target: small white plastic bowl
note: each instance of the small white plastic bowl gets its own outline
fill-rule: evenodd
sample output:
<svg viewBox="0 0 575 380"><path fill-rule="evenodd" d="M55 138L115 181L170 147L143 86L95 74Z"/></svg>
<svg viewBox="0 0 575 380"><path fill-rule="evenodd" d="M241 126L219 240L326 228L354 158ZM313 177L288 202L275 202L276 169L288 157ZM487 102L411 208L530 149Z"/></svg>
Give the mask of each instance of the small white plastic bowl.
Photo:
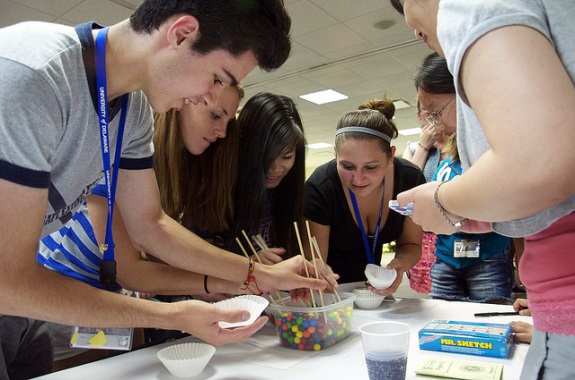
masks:
<svg viewBox="0 0 575 380"><path fill-rule="evenodd" d="M269 301L265 298L257 295L242 295L215 303L214 305L227 310L246 310L250 312L250 318L246 321L231 323L223 321L218 322L221 328L229 328L252 325L268 305Z"/></svg>
<svg viewBox="0 0 575 380"><path fill-rule="evenodd" d="M183 343L166 347L157 352L157 356L173 376L178 377L190 377L199 375L204 369L216 351L215 347L211 345L203 343Z"/></svg>
<svg viewBox="0 0 575 380"><path fill-rule="evenodd" d="M362 286L354 289L353 292L356 296L354 301L357 306L362 309L374 309L379 307L385 298L386 297L374 293L369 290L366 286Z"/></svg>
<svg viewBox="0 0 575 380"><path fill-rule="evenodd" d="M397 271L394 269L390 270L386 268L373 264L368 264L365 270L365 274L370 283L374 288L379 289L384 289L389 288L396 278L397 276Z"/></svg>

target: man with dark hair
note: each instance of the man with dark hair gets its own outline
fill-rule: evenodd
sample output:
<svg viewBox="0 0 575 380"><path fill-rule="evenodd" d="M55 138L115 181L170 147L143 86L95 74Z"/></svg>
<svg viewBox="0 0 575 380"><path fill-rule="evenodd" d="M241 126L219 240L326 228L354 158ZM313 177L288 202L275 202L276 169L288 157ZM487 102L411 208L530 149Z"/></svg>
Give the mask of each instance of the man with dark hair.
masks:
<svg viewBox="0 0 575 380"><path fill-rule="evenodd" d="M153 127L152 110L163 112L190 102L212 104L225 87L237 84L258 64L265 70L275 69L285 62L290 52L290 19L281 0L193 0L146 0L129 19L105 29L93 22L72 27L38 22L27 22L0 29L0 247L0 314L0 354L9 360L4 366L0 357L0 379L26 377L12 367L18 355L18 338L36 334L18 316L88 327L153 327L186 331L214 344L242 341L262 327L266 319L261 317L253 325L232 330L219 329L218 321L235 322L248 319L248 313L242 310L226 311L207 303L192 301L165 304L136 299L97 289L42 267L35 262L39 239L62 227L103 177L107 179L110 219L115 196L134 246L175 266L241 283L255 283L260 291L326 287L326 281L305 278L303 259L288 260L273 266L248 264L247 259L216 248L190 232L163 212L151 160ZM101 247L110 275L105 281L114 281L112 234ZM13 325L23 330L9 341L2 337ZM117 191L113 189L116 175ZM116 145L121 145L115 157Z"/></svg>
<svg viewBox="0 0 575 380"><path fill-rule="evenodd" d="M267 71L277 69L287 60L291 49L291 43L289 36L291 22L283 7L283 2L279 1L266 2L261 0L230 1L226 0L199 1L195 2L187 1L178 1L151 0L144 3L130 16L130 25L136 33L150 34L170 17L179 14L192 14L201 26L201 33L192 48L195 52L203 54L217 49L228 50L234 57L252 49L261 68ZM265 7L261 7L260 3L265 3Z"/></svg>

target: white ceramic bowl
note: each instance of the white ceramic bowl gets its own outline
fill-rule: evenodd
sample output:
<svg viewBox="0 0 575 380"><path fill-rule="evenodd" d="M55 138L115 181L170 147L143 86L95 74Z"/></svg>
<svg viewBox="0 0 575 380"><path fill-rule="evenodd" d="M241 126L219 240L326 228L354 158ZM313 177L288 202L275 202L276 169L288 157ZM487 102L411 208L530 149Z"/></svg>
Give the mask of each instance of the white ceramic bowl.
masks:
<svg viewBox="0 0 575 380"><path fill-rule="evenodd" d="M369 290L366 286L362 286L354 289L353 292L356 296L354 301L357 307L364 309L374 309L379 307L385 298L386 297L374 293Z"/></svg>
<svg viewBox="0 0 575 380"><path fill-rule="evenodd" d="M180 377L190 377L199 375L204 369L216 351L215 347L211 345L203 343L183 343L166 347L157 352L157 356L173 376Z"/></svg>
<svg viewBox="0 0 575 380"><path fill-rule="evenodd" d="M386 268L373 264L368 264L365 270L365 274L370 283L374 288L379 289L384 289L389 288L396 278L397 276L397 271L394 269L390 270Z"/></svg>
<svg viewBox="0 0 575 380"><path fill-rule="evenodd" d="M230 328L250 325L255 322L256 319L259 318L264 309L268 306L269 302L266 298L256 295L244 295L220 301L214 304L217 306L227 310L246 310L250 312L250 318L246 321L231 323L223 321L218 322L221 328Z"/></svg>

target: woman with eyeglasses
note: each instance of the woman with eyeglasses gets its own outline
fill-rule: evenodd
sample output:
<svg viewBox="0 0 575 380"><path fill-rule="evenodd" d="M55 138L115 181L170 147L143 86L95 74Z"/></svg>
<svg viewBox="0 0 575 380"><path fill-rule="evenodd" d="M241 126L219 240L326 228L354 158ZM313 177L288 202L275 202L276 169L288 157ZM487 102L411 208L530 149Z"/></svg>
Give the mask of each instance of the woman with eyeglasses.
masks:
<svg viewBox="0 0 575 380"><path fill-rule="evenodd" d="M395 157L396 148L391 143L398 133L392 119L395 109L390 99L372 101L365 105L365 109L349 112L338 122L335 140L335 159L317 168L306 182L306 200L305 217L310 221L311 233L315 237L324 260L338 274L342 283L367 280L364 273L367 264L381 264L383 244L396 241L396 252L394 258L386 267L397 271L397 277L389 288L380 290L371 289L376 293L387 296L396 291L402 280L403 274L417 262L421 255L422 230L412 220L389 209L388 204L400 192L414 187L425 182L423 175L415 165L404 159Z"/></svg>
<svg viewBox="0 0 575 380"><path fill-rule="evenodd" d="M418 116L422 125L422 131L418 142L409 143L403 154L403 158L407 159L416 164L424 172L427 182L431 181L439 162L447 157L446 153L441 153L441 148L445 145L446 135L453 135L456 130L456 125L450 121L455 113L455 105L453 101L455 97L455 89L452 82L452 77L442 58L434 52L425 58L415 74L415 84L417 95Z"/></svg>
<svg viewBox="0 0 575 380"><path fill-rule="evenodd" d="M427 244L434 243L436 258L430 269L431 288L430 295L435 298L464 301L496 303L508 303L512 301L511 296L514 281L512 259L509 249L510 239L492 232L474 235L459 232L452 235L436 235L435 239L428 238ZM415 77L415 84L419 98L422 104L422 114L430 125L438 131L443 147L439 149L440 154L429 182L437 180L448 181L463 173L456 144L456 124L455 89L452 76L448 69L445 59L436 53L432 53L425 58Z"/></svg>
<svg viewBox="0 0 575 380"><path fill-rule="evenodd" d="M434 103L442 103L444 97L453 98L455 90L450 80L442 80L442 78L452 78L446 66L439 61L436 53L432 53L425 58L422 64L418 69L415 76L415 85L417 93L417 116L421 123L422 130L418 142L409 142L403 153L402 157L417 165L423 172L427 182L431 182L440 162L448 156L447 152L441 150L445 145L446 135L439 129L443 126L435 119L443 113L444 107L434 110ZM420 260L409 272L410 286L415 290L422 293L430 293L431 287L430 267L436 259L435 253L436 235L431 232L424 231L422 241L422 256ZM455 127L449 126L449 134L455 133ZM421 98L425 100L427 109L422 106ZM430 110L436 115L431 117Z"/></svg>

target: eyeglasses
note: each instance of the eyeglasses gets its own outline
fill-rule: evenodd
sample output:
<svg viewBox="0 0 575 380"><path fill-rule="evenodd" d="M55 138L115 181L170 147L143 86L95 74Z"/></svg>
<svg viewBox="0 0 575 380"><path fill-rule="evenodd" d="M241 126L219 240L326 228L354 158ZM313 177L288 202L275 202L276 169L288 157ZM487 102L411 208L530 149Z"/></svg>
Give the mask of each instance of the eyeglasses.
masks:
<svg viewBox="0 0 575 380"><path fill-rule="evenodd" d="M441 107L433 112L432 112L427 116L425 116L425 118L431 125L440 124L441 116L441 115L444 110L455 98L456 97L453 97L446 103Z"/></svg>

